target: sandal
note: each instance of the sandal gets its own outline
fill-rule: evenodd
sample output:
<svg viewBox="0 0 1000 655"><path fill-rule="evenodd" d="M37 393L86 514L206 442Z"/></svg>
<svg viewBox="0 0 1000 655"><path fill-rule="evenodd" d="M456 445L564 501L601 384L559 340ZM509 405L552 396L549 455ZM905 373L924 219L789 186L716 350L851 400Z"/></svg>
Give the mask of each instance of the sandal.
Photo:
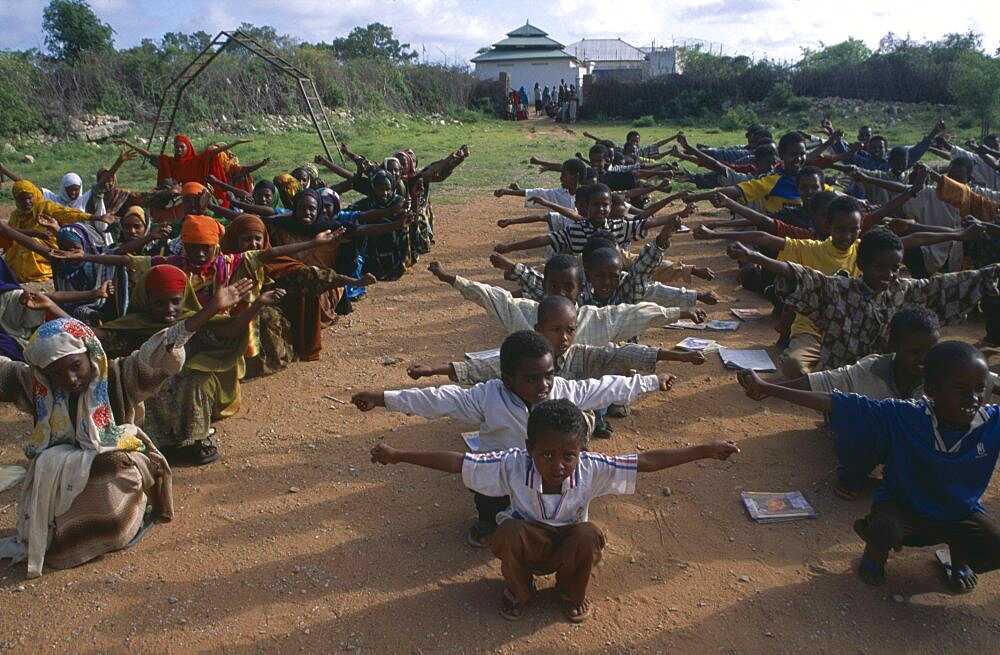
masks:
<svg viewBox="0 0 1000 655"><path fill-rule="evenodd" d="M873 586L881 586L886 584L886 575L884 563L880 564L870 559L866 556L862 556L858 569L858 573L864 582Z"/></svg>
<svg viewBox="0 0 1000 655"><path fill-rule="evenodd" d="M938 560L944 569L948 584L952 592L957 595L961 595L969 593L976 589L978 582L978 577L974 571L967 565L960 567L954 566L951 561L950 551L947 549L940 549L935 553Z"/></svg>
<svg viewBox="0 0 1000 655"><path fill-rule="evenodd" d="M470 526L466 536L466 542L471 546L475 548L484 548L488 546L489 539L496 527L495 525L490 526L476 519Z"/></svg>
<svg viewBox="0 0 1000 655"><path fill-rule="evenodd" d="M505 586L501 598L500 615L507 620L512 621L517 621L523 618L525 603L520 602L511 590Z"/></svg>
<svg viewBox="0 0 1000 655"><path fill-rule="evenodd" d="M574 603L563 597L565 615L571 623L582 623L586 621L591 617L593 609L592 603L586 598L579 604Z"/></svg>
<svg viewBox="0 0 1000 655"><path fill-rule="evenodd" d="M203 466L217 461L220 457L214 438L211 434L207 438L195 441L190 445L179 448L177 452L180 458L186 463L197 466Z"/></svg>

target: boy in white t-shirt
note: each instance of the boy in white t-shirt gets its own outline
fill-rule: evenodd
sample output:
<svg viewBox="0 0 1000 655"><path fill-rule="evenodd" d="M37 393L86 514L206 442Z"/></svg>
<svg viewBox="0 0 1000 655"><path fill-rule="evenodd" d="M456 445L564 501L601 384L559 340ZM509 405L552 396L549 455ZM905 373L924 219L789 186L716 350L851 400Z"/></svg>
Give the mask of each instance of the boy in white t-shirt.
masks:
<svg viewBox="0 0 1000 655"><path fill-rule="evenodd" d="M507 620L519 620L534 588L534 574L553 574L569 620L578 624L589 618L593 607L586 594L593 566L600 560L605 541L604 533L588 519L589 502L601 495L634 493L637 472L656 471L707 457L723 460L740 450L733 441L721 441L680 449L655 449L632 455L611 456L580 450L588 426L581 411L567 399L543 401L534 407L527 422L525 449L514 448L504 451L477 454L443 451L401 451L380 443L371 450L372 462L384 464L408 463L452 473L461 473L465 485L477 493L510 496L511 507L497 516L498 526L488 539L491 550L500 560L505 584L500 613Z"/></svg>

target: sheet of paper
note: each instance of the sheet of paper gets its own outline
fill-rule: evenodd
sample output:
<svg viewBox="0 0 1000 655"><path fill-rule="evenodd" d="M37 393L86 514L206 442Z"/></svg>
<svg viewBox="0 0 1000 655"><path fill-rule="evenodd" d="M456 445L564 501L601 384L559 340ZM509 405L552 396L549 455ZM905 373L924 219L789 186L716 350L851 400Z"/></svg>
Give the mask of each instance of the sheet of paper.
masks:
<svg viewBox="0 0 1000 655"><path fill-rule="evenodd" d="M765 350L759 349L760 350L731 349L720 346L719 353L723 363L727 368L734 369L747 369L766 372L775 371L776 367Z"/></svg>

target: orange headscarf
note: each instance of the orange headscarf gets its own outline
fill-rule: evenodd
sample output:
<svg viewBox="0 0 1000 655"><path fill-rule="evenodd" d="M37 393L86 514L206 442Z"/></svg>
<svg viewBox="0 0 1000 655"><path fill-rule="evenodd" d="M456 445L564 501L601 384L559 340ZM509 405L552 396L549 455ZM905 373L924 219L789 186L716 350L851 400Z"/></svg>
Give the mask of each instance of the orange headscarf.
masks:
<svg viewBox="0 0 1000 655"><path fill-rule="evenodd" d="M231 254L240 252L239 243L239 239L245 232L254 231L263 234L264 241L262 249L267 249L271 247L269 240L267 228L262 220L258 216L251 214L241 214L233 219L226 230L220 242L220 246L223 253Z"/></svg>
<svg viewBox="0 0 1000 655"><path fill-rule="evenodd" d="M185 217L180 234L181 242L185 243L218 246L225 231L224 227L212 217L202 215L192 214Z"/></svg>

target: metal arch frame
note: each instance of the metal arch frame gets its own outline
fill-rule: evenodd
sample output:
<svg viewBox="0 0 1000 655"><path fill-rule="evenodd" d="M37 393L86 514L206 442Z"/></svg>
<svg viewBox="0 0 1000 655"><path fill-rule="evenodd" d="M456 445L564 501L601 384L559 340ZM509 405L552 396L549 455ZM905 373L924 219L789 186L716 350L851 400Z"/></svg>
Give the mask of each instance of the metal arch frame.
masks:
<svg viewBox="0 0 1000 655"><path fill-rule="evenodd" d="M269 50L245 33L238 31L232 32L222 31L165 88L151 131L149 140L150 148L155 148L156 139L162 138L159 154L163 156L169 142L177 112L186 88L221 52L234 43L296 79L314 127L328 159L332 159L331 151L322 127L326 128L334 145L339 146L337 139L313 80L302 71L277 54Z"/></svg>

